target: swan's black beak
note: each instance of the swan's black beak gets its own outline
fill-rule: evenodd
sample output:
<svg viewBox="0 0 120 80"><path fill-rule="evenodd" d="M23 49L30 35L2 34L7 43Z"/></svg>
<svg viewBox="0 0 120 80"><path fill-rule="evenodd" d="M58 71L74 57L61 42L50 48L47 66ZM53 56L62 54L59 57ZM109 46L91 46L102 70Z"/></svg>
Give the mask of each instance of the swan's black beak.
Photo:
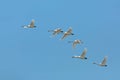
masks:
<svg viewBox="0 0 120 80"><path fill-rule="evenodd" d="M72 58L75 58L73 55Z"/></svg>
<svg viewBox="0 0 120 80"><path fill-rule="evenodd" d="M64 32L62 31L61 31L62 33Z"/></svg>
<svg viewBox="0 0 120 80"><path fill-rule="evenodd" d="M107 67L107 65L104 66Z"/></svg>
<svg viewBox="0 0 120 80"><path fill-rule="evenodd" d="M72 32L71 35L74 35Z"/></svg>

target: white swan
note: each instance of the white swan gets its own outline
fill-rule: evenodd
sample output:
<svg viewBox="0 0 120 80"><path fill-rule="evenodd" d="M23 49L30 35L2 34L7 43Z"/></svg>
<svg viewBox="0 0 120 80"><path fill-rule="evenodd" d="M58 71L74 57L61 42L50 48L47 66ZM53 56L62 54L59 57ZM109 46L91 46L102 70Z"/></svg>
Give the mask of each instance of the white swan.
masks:
<svg viewBox="0 0 120 80"><path fill-rule="evenodd" d="M32 20L30 24L26 26L22 26L25 28L34 28L37 27L33 24L35 24L35 20Z"/></svg>
<svg viewBox="0 0 120 80"><path fill-rule="evenodd" d="M66 31L61 39L62 40L68 36L69 35L74 35L72 32L72 28L71 27L67 30L69 31Z"/></svg>
<svg viewBox="0 0 120 80"><path fill-rule="evenodd" d="M61 28L58 28L54 30L48 30L48 32L53 32L53 34L54 36L58 34L63 32Z"/></svg>
<svg viewBox="0 0 120 80"><path fill-rule="evenodd" d="M81 40L77 39L73 41L72 47L75 48L77 44L82 44L83 42Z"/></svg>
<svg viewBox="0 0 120 80"><path fill-rule="evenodd" d="M94 63L92 64L95 64L101 66L107 67L106 62L107 62L107 58L106 55L101 63L92 62Z"/></svg>
<svg viewBox="0 0 120 80"><path fill-rule="evenodd" d="M86 47L80 56L72 56L72 58L76 58L83 59L87 59L86 55L87 51Z"/></svg>

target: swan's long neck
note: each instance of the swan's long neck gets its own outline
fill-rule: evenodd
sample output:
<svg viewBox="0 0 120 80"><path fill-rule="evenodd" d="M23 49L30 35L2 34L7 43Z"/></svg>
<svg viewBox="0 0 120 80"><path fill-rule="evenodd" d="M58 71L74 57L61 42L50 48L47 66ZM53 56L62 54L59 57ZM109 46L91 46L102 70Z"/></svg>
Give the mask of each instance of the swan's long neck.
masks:
<svg viewBox="0 0 120 80"><path fill-rule="evenodd" d="M79 56L72 56L72 58L79 58Z"/></svg>
<svg viewBox="0 0 120 80"><path fill-rule="evenodd" d="M68 43L73 43L73 41L68 41Z"/></svg>
<svg viewBox="0 0 120 80"><path fill-rule="evenodd" d="M99 65L101 65L95 62L93 62L93 64Z"/></svg>
<svg viewBox="0 0 120 80"><path fill-rule="evenodd" d="M48 32L53 32L55 30L48 30Z"/></svg>

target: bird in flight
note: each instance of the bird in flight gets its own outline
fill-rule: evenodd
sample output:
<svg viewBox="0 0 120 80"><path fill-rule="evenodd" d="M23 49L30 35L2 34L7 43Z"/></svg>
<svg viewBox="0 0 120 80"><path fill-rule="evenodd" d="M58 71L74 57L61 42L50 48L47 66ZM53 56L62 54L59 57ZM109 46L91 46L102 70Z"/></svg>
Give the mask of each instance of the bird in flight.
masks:
<svg viewBox="0 0 120 80"><path fill-rule="evenodd" d="M35 20L32 20L30 24L25 26L22 27L24 28L35 28L36 27L35 24Z"/></svg>
<svg viewBox="0 0 120 80"><path fill-rule="evenodd" d="M72 58L76 58L83 59L87 59L86 55L87 51L87 49L85 47L81 55L79 56L72 56Z"/></svg>
<svg viewBox="0 0 120 80"><path fill-rule="evenodd" d="M107 67L106 61L107 63L107 57L105 56L101 63L92 62L94 63L92 64L95 64L99 66Z"/></svg>
<svg viewBox="0 0 120 80"><path fill-rule="evenodd" d="M63 32L61 28L59 28L52 30L48 30L48 32L53 32L52 35L54 36L60 33L64 33Z"/></svg>
<svg viewBox="0 0 120 80"><path fill-rule="evenodd" d="M62 40L68 36L71 35L75 35L72 33L72 29L71 26L68 30L68 31L65 32L61 39Z"/></svg>
<svg viewBox="0 0 120 80"><path fill-rule="evenodd" d="M77 39L73 41L72 46L74 48L75 48L77 44L82 44L83 43L82 40Z"/></svg>

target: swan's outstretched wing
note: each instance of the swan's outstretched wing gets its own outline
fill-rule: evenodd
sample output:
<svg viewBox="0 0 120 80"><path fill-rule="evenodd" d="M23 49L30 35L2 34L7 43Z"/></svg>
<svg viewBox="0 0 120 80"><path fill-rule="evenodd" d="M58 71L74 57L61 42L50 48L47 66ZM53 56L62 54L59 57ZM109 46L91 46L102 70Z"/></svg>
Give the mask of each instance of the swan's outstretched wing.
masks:
<svg viewBox="0 0 120 80"><path fill-rule="evenodd" d="M105 56L101 64L102 65L106 65L107 60L107 56L106 58Z"/></svg>
<svg viewBox="0 0 120 80"><path fill-rule="evenodd" d="M72 34L72 28L70 27L67 32L66 31L61 39L63 39L67 37L68 35Z"/></svg>
<svg viewBox="0 0 120 80"><path fill-rule="evenodd" d="M85 58L86 52L87 54L87 50L86 47L80 56L83 58Z"/></svg>
<svg viewBox="0 0 120 80"><path fill-rule="evenodd" d="M66 31L61 39L62 39L62 40L68 36L67 32Z"/></svg>
<svg viewBox="0 0 120 80"><path fill-rule="evenodd" d="M68 34L72 33L72 28L70 27L67 32Z"/></svg>
<svg viewBox="0 0 120 80"><path fill-rule="evenodd" d="M30 24L30 27L34 27L34 25L35 21L33 19Z"/></svg>
<svg viewBox="0 0 120 80"><path fill-rule="evenodd" d="M75 48L77 44L76 42L73 42L72 47Z"/></svg>
<svg viewBox="0 0 120 80"><path fill-rule="evenodd" d="M75 48L77 44L81 44L82 43L81 40L77 39L76 41L75 39L72 45L73 48Z"/></svg>
<svg viewBox="0 0 120 80"><path fill-rule="evenodd" d="M53 31L53 35L59 34L59 33L63 32L62 29L58 28Z"/></svg>

